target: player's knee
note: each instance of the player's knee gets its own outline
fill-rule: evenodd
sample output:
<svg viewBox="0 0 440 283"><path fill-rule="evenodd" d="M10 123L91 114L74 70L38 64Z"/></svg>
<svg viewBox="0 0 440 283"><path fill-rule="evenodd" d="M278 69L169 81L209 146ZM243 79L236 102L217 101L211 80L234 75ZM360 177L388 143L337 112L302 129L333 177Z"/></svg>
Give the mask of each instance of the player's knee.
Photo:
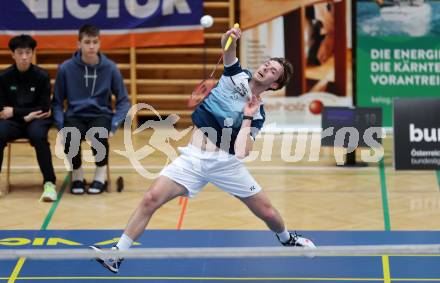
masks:
<svg viewBox="0 0 440 283"><path fill-rule="evenodd" d="M144 209L153 210L153 211L160 207L161 204L158 197L154 192L150 191L146 192L148 193L145 193L142 199L141 204Z"/></svg>

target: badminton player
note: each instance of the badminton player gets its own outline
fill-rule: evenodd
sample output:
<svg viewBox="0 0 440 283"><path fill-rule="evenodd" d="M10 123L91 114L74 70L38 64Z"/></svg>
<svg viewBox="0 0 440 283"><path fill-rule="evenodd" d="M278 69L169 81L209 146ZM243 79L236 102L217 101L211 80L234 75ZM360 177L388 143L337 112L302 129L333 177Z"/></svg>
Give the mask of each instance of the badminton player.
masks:
<svg viewBox="0 0 440 283"><path fill-rule="evenodd" d="M287 84L293 72L292 65L283 58L271 58L265 62L253 73L242 69L236 55L236 43L241 34L240 28L232 28L223 35L221 42L223 49L229 37L233 40L230 46L224 53L224 72L217 85L206 98L194 111L192 118L195 128L191 141L186 147L180 149L181 155L161 171L160 175L152 184L134 211L119 241L114 249L124 250L129 249L135 240L142 234L156 210L169 201L179 196L195 197L208 182L212 183L220 189L239 199L250 209L253 214L264 222L270 230L274 232L276 238L283 246L304 247L315 247L311 240L288 231L280 214L273 206L265 193L246 168L241 160L248 155L253 146L256 135L262 127L265 120L264 108L261 102L261 94L267 90L278 90ZM97 261L114 273L118 272L122 258L104 258L98 256ZM99 247L91 246L99 253Z"/></svg>

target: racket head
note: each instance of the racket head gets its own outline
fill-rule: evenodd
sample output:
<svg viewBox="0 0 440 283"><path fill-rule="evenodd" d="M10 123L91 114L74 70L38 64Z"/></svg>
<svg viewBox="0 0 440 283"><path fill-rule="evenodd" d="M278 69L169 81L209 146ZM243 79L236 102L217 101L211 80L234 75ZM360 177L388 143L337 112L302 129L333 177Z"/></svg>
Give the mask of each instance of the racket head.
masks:
<svg viewBox="0 0 440 283"><path fill-rule="evenodd" d="M193 108L200 104L209 94L213 88L214 88L217 83L215 79L213 78L208 78L199 83L193 91L188 101L188 107Z"/></svg>

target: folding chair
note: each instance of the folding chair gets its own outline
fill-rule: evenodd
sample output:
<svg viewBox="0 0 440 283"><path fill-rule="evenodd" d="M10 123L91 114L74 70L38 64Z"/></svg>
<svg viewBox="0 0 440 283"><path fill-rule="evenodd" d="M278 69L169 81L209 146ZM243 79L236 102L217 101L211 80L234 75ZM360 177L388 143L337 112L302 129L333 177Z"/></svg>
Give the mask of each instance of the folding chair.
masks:
<svg viewBox="0 0 440 283"><path fill-rule="evenodd" d="M21 144L30 143L29 139L24 138L20 138L9 142L7 144L7 156L6 175L6 186L3 188L2 195L5 195L9 193L10 189L10 179L11 169L10 171L11 165L11 157L12 145L15 144Z"/></svg>

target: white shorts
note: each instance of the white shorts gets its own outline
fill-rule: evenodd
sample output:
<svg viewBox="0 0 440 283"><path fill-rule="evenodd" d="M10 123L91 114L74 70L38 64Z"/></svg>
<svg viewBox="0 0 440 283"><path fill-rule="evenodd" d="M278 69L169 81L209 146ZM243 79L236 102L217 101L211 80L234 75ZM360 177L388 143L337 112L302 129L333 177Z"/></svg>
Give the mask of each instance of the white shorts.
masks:
<svg viewBox="0 0 440 283"><path fill-rule="evenodd" d="M234 156L221 151L214 152L204 151L190 144L187 147L179 148L181 155L161 171L160 175L165 176L177 183L185 187L188 191L188 196L193 197L202 190L205 185L209 182L213 184L228 193L241 198L249 197L261 191L261 188L248 171L241 161Z"/></svg>

